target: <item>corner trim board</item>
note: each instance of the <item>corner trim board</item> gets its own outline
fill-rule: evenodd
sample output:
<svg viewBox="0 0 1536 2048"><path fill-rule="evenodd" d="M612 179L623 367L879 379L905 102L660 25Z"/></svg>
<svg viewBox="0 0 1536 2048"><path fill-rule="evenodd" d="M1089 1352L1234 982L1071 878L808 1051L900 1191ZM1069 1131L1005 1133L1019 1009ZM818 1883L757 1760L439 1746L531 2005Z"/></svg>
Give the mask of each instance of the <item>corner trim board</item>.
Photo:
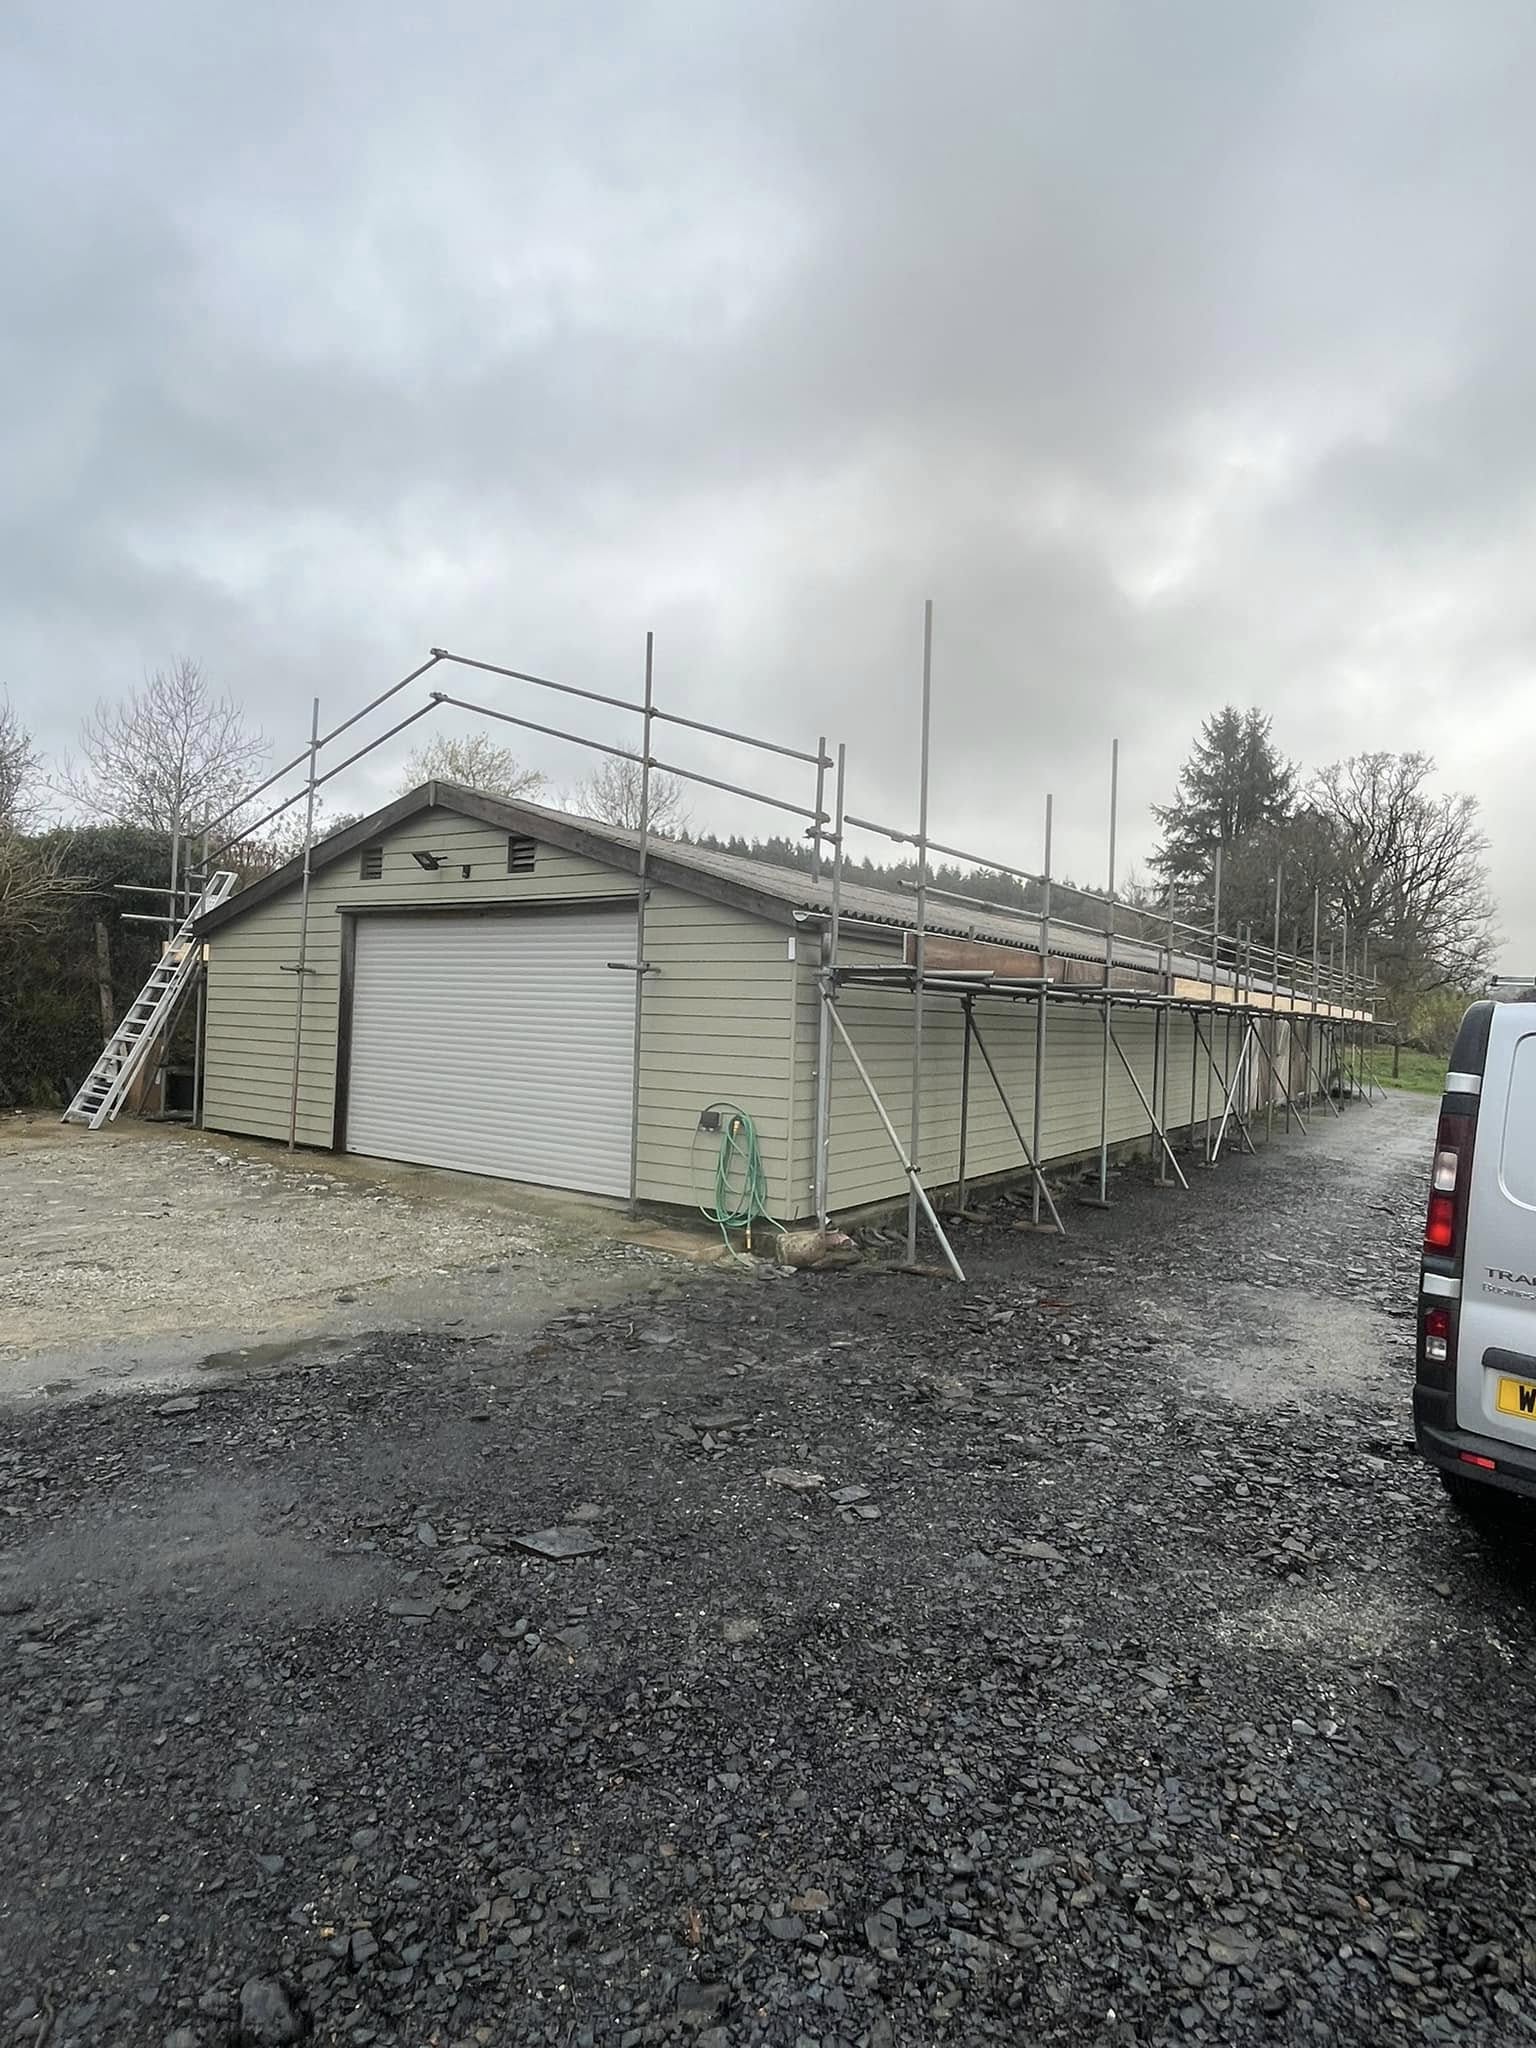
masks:
<svg viewBox="0 0 1536 2048"><path fill-rule="evenodd" d="M345 1152L352 1035L357 922L355 914L342 911L342 945L338 995L338 1015L332 1137L332 1151L339 1153Z"/></svg>

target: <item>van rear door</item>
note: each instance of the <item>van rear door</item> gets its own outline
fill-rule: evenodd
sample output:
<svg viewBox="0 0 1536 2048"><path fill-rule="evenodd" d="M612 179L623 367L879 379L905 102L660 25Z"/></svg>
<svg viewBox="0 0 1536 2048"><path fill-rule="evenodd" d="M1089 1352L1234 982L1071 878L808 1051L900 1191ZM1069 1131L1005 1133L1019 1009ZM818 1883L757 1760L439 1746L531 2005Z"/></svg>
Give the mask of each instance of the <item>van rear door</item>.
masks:
<svg viewBox="0 0 1536 2048"><path fill-rule="evenodd" d="M1493 1007L1479 1108L1464 1238L1457 1371L1457 1426L1536 1449L1536 1005L1503 1002Z"/></svg>

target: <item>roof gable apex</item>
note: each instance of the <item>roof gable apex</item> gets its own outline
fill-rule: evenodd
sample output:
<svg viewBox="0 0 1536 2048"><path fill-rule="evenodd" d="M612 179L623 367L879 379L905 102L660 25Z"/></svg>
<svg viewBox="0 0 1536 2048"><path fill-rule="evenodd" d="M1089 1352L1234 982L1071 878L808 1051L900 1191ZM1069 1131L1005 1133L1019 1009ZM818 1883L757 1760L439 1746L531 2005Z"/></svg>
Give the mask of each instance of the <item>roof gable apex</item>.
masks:
<svg viewBox="0 0 1536 2048"><path fill-rule="evenodd" d="M313 877L429 810L443 810L512 833L521 834L637 878L640 865L638 848L620 828L473 790L434 779L312 847L309 868ZM780 925L795 925L794 908L783 899L667 859L665 840L652 840L647 849L647 876L687 893ZM256 908L302 883L304 863L302 854L228 898L198 922L197 935L204 939Z"/></svg>

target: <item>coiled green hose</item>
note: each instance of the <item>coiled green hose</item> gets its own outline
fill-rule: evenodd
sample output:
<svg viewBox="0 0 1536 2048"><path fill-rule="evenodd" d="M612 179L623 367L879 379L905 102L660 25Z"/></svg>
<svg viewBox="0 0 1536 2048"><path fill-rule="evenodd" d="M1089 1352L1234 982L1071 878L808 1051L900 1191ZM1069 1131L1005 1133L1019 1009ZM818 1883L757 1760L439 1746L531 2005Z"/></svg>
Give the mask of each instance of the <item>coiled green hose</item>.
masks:
<svg viewBox="0 0 1536 2048"><path fill-rule="evenodd" d="M752 1117L736 1104L719 1102L707 1105L704 1114L717 1113L722 1121L714 1172L713 1205L700 1204L701 1213L720 1229L728 1250L732 1250L729 1232L743 1230L750 1250L753 1221L760 1217L782 1235L784 1227L771 1215L767 1205L767 1185L758 1134Z"/></svg>

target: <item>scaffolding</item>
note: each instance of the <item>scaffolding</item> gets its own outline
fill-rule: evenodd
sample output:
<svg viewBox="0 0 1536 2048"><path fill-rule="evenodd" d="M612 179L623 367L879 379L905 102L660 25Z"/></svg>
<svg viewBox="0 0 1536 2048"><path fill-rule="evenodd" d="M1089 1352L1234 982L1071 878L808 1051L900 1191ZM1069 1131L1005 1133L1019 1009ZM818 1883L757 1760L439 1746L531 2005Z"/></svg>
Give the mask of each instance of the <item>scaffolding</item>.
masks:
<svg viewBox="0 0 1536 2048"><path fill-rule="evenodd" d="M1318 1106L1336 1118L1347 1101L1373 1102L1370 955L1344 919L1323 956L1321 897L1314 890L1310 954L1281 948L1282 875L1276 872L1269 944L1256 947L1251 926L1222 931L1223 858L1216 850L1209 924L1180 917L1173 892L1156 912L1128 907L1116 894L1120 743L1110 745L1106 889L1072 889L1079 917L1063 917L1053 875L1054 795L1045 795L1042 869L1036 872L933 838L928 830L935 617L930 599L923 610L915 829L892 825L849 811L847 743L801 747L672 711L657 699L654 636L646 634L639 696L618 696L442 648L323 735L316 700L307 747L201 831L201 865L180 867L192 835L178 830L169 898L177 922L210 866L289 811L304 805L297 958L284 967L295 976L293 1075L287 1144L296 1146L311 874L317 791L416 722L447 707L624 761L638 770L636 823L627 833L637 869L633 959L608 963L635 983L629 1199L636 1208L643 1106L642 1050L650 864L667 838L655 828L652 778L660 773L794 817L809 848L807 915L818 923L816 1060L809 1202L823 1227L831 1220L836 1060L840 1053L867 1098L907 1186L906 1258L917 1266L920 1224L926 1224L951 1275L965 1276L934 1191L955 1188L951 1214L966 1212L971 1101L983 1078L998 1098L1029 1184L1031 1225L1065 1235L1067 1225L1046 1174L1047 1048L1053 1014L1083 1009L1097 1016L1099 1125L1091 1203L1108 1207L1111 1152L1133 1142L1150 1145L1158 1185L1188 1191L1187 1163L1214 1169L1232 1145L1253 1154L1260 1110L1267 1139L1279 1114L1306 1133ZM322 773L320 761L335 741L417 681L460 668L593 705L636 721L635 745L625 746L429 686L426 701ZM916 867L900 962L874 964L845 956L847 840L856 831L913 851ZM962 1017L958 1172L924 1172L925 1011L930 1004L957 1003ZM910 1100L903 1134L844 1015L844 997L868 989L910 996ZM655 755L656 728L669 726L811 772L808 802ZM986 1006L1024 1003L1033 1015L1033 1066L1021 1112L987 1043ZM996 965L948 966L929 947L934 904L970 907L972 941ZM1036 910L938 887L932 870L936 856L1038 892ZM1172 1121L1170 1069L1175 1020L1186 1018L1192 1036L1188 1119ZM1140 1138L1111 1137L1110 1076L1123 1070L1146 1124ZM1152 1060L1144 1082L1122 1040L1127 1016L1152 1016ZM249 823L250 808L302 767L303 784Z"/></svg>

